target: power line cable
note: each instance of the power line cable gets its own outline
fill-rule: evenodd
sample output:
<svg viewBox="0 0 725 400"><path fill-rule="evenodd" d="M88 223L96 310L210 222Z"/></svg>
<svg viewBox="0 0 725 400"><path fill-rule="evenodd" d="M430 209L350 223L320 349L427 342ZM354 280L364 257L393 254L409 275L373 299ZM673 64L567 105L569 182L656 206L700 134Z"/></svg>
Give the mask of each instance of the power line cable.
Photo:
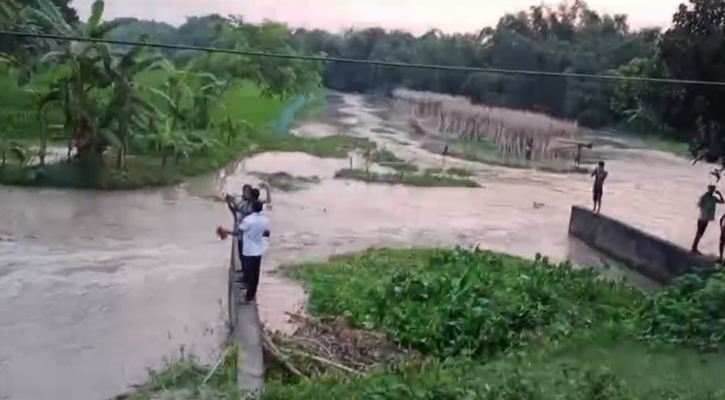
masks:
<svg viewBox="0 0 725 400"><path fill-rule="evenodd" d="M378 60L367 60L333 57L302 55L218 48L171 44L82 37L26 32L0 30L0 36L20 37L96 43L130 46L142 46L152 48L175 50L183 50L248 56L310 61L370 65L385 67L423 69L442 71L454 71L476 73L486 73L508 75L542 76L587 79L621 81L632 81L673 84L696 85L725 86L725 81L712 81L623 76L541 71L531 70L521 70L459 66L395 62Z"/></svg>

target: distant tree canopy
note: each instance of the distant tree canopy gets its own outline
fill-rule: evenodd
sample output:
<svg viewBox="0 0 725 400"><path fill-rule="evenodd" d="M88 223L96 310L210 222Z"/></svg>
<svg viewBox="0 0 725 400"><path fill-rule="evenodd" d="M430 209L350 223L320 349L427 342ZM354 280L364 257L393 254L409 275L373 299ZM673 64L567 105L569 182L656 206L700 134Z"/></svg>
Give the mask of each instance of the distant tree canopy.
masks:
<svg viewBox="0 0 725 400"><path fill-rule="evenodd" d="M535 6L526 11L503 16L496 27L483 29L475 34L443 34L438 31L431 31L419 37L400 31L387 32L380 29L349 31L340 36L317 30L297 30L296 35L305 48L337 57L431 64L588 74L606 74L636 58L650 58L656 53L657 30L631 32L625 15L601 15L587 7L584 2L576 1L556 7ZM554 116L576 120L587 126L600 127L614 123L618 116L611 108L612 84L600 81L526 75L474 74L447 71L407 70L330 63L324 72L324 84L334 89L348 91L367 91L400 86L470 97L474 101L496 106L543 111Z"/></svg>

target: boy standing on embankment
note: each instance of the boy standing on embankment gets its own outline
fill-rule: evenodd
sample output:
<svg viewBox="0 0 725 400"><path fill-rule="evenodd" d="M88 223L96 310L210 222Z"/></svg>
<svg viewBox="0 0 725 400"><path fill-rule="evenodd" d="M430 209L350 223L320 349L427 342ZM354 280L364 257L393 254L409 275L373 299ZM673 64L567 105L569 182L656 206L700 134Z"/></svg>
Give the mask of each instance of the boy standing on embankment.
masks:
<svg viewBox="0 0 725 400"><path fill-rule="evenodd" d="M600 212L603 194L604 183L608 176L608 173L605 169L605 163L602 161L600 161L596 169L592 172L591 177L594 177L593 194L593 212L598 214Z"/></svg>

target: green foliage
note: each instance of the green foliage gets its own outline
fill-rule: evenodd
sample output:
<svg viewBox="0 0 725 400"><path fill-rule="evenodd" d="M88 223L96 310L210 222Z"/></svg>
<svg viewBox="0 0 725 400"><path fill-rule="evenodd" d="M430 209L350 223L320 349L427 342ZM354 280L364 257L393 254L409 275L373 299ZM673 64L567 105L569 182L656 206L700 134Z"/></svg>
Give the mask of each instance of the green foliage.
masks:
<svg viewBox="0 0 725 400"><path fill-rule="evenodd" d="M476 188L481 186L478 183L466 177L459 177L435 174L427 170L422 173L412 172L407 172L399 169L397 173L380 173L358 169L343 169L335 172L335 178L342 179L348 179L371 183L380 183L393 185L398 184L421 187L459 187Z"/></svg>
<svg viewBox="0 0 725 400"><path fill-rule="evenodd" d="M235 381L236 377L236 346L231 346L224 352L215 369L200 367L195 357L183 355L179 358L167 364L164 368L157 372L151 372L148 383L138 388L136 392L125 398L129 400L146 400L160 398L157 396L177 396L189 399L227 400L238 399L240 395Z"/></svg>
<svg viewBox="0 0 725 400"><path fill-rule="evenodd" d="M725 77L725 18L722 13L723 3L718 0L691 0L688 5L682 4L673 17L673 24L662 37L659 46L662 62L669 77L677 79L715 81L723 81ZM696 158L712 162L725 162L725 142L723 135L725 120L722 109L725 104L725 90L708 85L677 85L667 92L663 116L665 122L676 130L681 132L693 142L692 153Z"/></svg>
<svg viewBox="0 0 725 400"><path fill-rule="evenodd" d="M25 169L5 169L0 177L6 183L76 187L127 188L150 183L173 183L187 175L217 168L230 161L240 152L249 151L260 144L268 146L285 146L260 135L278 111L276 96L281 97L310 88L318 82L318 73L308 64L292 63L277 76L274 68L255 64L243 65L243 71L238 70L238 60L216 60L206 55L172 63L142 47L112 46L92 43L63 43L35 40L26 64L17 75L24 91L13 87L7 93L9 106L2 110L5 127L1 137L40 138L41 153L53 137L52 127L63 126L59 132L72 148L75 159L67 165ZM123 34L123 24L138 22L126 19L103 22L104 1L94 1L86 24L72 26L49 0L37 0L37 6L24 9L21 16L23 23L41 32L97 38ZM195 20L205 30L206 40L246 43L247 39L273 47L286 46L292 37L288 29L280 25L248 26L237 20L218 17ZM158 157L160 168L147 168L151 157ZM266 95L268 99L249 102L249 94ZM135 166L127 166L127 156L133 152ZM110 161L110 150L115 150L115 163ZM85 168L99 169L77 173ZM108 164L115 164L115 169L108 169Z"/></svg>
<svg viewBox="0 0 725 400"><path fill-rule="evenodd" d="M573 269L570 264L553 265L545 258L538 258L533 262L514 257L488 252L470 252L462 250L434 250L412 251L380 250L347 257L333 258L329 266L309 265L288 270L291 275L304 281L310 290L310 310L315 313L347 316L353 325L384 331L395 341L428 354L444 357L462 355L489 358L514 347L520 346L538 338L562 339L589 329L605 330L614 324L631 319L642 299L642 294L626 285L597 280L595 271Z"/></svg>
<svg viewBox="0 0 725 400"><path fill-rule="evenodd" d="M443 399L538 400L712 400L724 398L725 360L720 353L701 353L689 346L699 336L672 330L672 325L698 320L714 322L711 333L722 329L716 321L721 310L724 277L718 272L709 279L688 277L659 294L646 294L624 284L605 281L589 270L574 270L569 264L555 265L540 257L532 261L495 253L434 249L378 249L350 255L335 256L326 262L291 267L285 272L305 283L310 295L310 312L343 316L356 325L382 330L391 338L423 352L407 354L363 374L346 376L326 375L292 382L279 380L267 381L262 400L332 399L433 400ZM651 346L666 336L682 338L682 346ZM654 330L645 328L649 320L662 324ZM166 389L174 389L173 379L164 379ZM646 332L656 331L657 336L641 335L644 327Z"/></svg>
<svg viewBox="0 0 725 400"><path fill-rule="evenodd" d="M725 347L725 272L718 271L708 278L696 275L687 275L680 278L649 299L646 304L646 308L643 314L644 336L648 339L666 343L682 345L692 345L704 350L716 350Z"/></svg>
<svg viewBox="0 0 725 400"><path fill-rule="evenodd" d="M367 139L344 135L337 135L318 138L306 138L289 135L281 136L261 135L255 138L256 145L255 150L259 152L264 151L272 151L293 152L297 151L324 158L347 158L350 152L354 150L370 150L375 148L375 143Z"/></svg>
<svg viewBox="0 0 725 400"><path fill-rule="evenodd" d="M468 170L463 168L451 167L452 168L448 168L446 172L451 175L462 177L469 177L473 175L471 171Z"/></svg>
<svg viewBox="0 0 725 400"><path fill-rule="evenodd" d="M605 74L637 57L648 58L655 53L656 32L649 30L630 32L626 16L599 14L582 2L567 2L555 7L535 6L526 11L503 16L495 27L483 28L480 32L469 34L446 34L433 30L419 37L400 31L387 32L379 28L347 31L342 37L317 30L300 30L295 34L306 49L336 57L416 63L591 74ZM403 86L413 89L466 96L477 102L493 106L540 111L559 117L576 120L585 125L597 127L608 124L618 117L610 108L611 85L604 81L538 76L532 77L477 73L471 74L451 72L331 63L325 69L322 78L325 85L336 90L360 92L388 92L392 88Z"/></svg>
<svg viewBox="0 0 725 400"><path fill-rule="evenodd" d="M404 161L398 157L390 151L386 149L377 149L372 153L368 159L373 162L396 170L402 172L415 172L419 169L417 166Z"/></svg>
<svg viewBox="0 0 725 400"><path fill-rule="evenodd" d="M363 376L344 380L325 378L308 380L294 385L284 385L279 382L269 382L261 399L270 400L315 398L321 400L343 399L360 400L367 399L396 400L400 399L423 400L455 399L508 400L648 400L658 399L677 400L716 399L724 393L716 382L722 376L716 369L723 363L706 366L693 364L698 372L706 372L710 381L702 376L694 376L697 385L687 379L693 377L686 371L682 371L674 364L660 369L657 361L673 361L664 356L648 360L645 364L624 352L631 349L612 344L612 351L608 352L646 369L637 371L606 359L588 360L582 356L575 359L564 359L553 354L545 358L527 356L502 360L485 366L465 360L445 361L403 361L372 372ZM642 352L636 352L632 355L643 356ZM651 373L647 373L647 368L655 368ZM587 356L599 355L587 352Z"/></svg>

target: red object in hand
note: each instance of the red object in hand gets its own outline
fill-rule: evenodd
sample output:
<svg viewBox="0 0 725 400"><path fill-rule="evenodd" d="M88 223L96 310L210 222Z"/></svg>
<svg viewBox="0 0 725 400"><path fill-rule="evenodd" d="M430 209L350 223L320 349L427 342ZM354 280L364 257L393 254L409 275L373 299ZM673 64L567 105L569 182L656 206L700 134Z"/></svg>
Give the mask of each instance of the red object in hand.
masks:
<svg viewBox="0 0 725 400"><path fill-rule="evenodd" d="M221 227L218 227L216 231L217 236L222 240L226 239L228 235L226 231Z"/></svg>

